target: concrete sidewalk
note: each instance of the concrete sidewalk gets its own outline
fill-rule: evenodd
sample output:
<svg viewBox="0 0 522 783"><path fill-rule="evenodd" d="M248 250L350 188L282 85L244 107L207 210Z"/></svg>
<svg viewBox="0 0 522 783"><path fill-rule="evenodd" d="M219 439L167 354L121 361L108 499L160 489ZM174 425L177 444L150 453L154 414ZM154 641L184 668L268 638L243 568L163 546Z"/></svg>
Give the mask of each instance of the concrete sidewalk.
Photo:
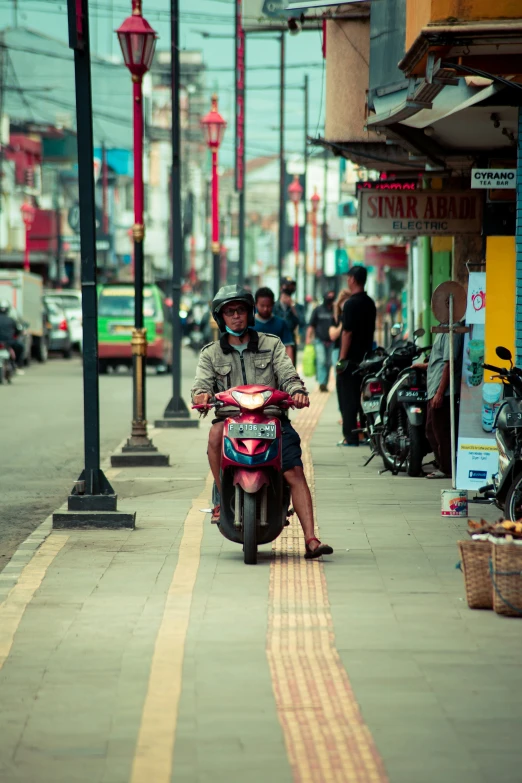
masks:
<svg viewBox="0 0 522 783"><path fill-rule="evenodd" d="M199 509L209 505L210 487L205 451L208 423L196 430L155 431L154 443L171 455L171 468L113 470L109 474L119 496L119 508L138 512L135 531L35 532L0 575L0 782L5 783L208 783L327 781L414 783L513 783L521 779L522 757L518 736L522 718L521 623L466 608L456 545L465 525L440 518L439 483L377 475L377 461L362 469L367 450L336 449L338 415L333 397L314 393L313 408L294 417L303 438L305 461L315 488L321 537L335 547L335 556L323 564L303 561L301 536L296 521L272 547L264 547L256 567L243 566L241 548L225 540Z"/></svg>

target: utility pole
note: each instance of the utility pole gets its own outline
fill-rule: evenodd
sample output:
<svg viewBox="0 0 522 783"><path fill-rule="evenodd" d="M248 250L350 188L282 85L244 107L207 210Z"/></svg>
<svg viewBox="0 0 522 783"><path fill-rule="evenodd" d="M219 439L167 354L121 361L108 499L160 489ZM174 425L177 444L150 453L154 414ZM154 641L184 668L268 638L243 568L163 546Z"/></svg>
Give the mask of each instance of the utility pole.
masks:
<svg viewBox="0 0 522 783"><path fill-rule="evenodd" d="M309 78L307 73L304 78L304 173L304 196L303 200L304 208L304 239L303 256L302 279L302 292L303 302L307 294L308 247L307 241L308 237L307 226L308 228L307 213L308 203L307 194L308 160L308 128L309 106Z"/></svg>
<svg viewBox="0 0 522 783"><path fill-rule="evenodd" d="M327 238L328 234L327 225L328 188L328 157L327 152L325 149L324 158L324 189L323 210L322 233L322 248L321 271L321 284L320 297L323 293L322 289L324 284L326 260Z"/></svg>
<svg viewBox="0 0 522 783"><path fill-rule="evenodd" d="M179 45L179 0L171 0L171 116L172 168L171 172L172 242L172 325L173 332L172 343L172 397L164 412L164 418L155 422L156 427L198 427L198 421L191 418L189 411L182 397L181 390L182 364L182 325L180 315L181 287L183 256L183 242L181 200L181 161L180 116L180 68Z"/></svg>
<svg viewBox="0 0 522 783"><path fill-rule="evenodd" d="M285 176L286 171L285 162L285 110L285 33L282 32L280 38L280 121L279 134L280 138L279 143L280 170L279 187L279 233L278 256L278 286L280 286L283 275L283 265L285 241L285 211L286 207Z"/></svg>
<svg viewBox="0 0 522 783"><path fill-rule="evenodd" d="M53 513L53 528L86 527L135 528L135 513L130 514L117 511L117 496L100 467L100 433L98 367L97 278L95 222L95 198L93 164L92 100L89 31L88 0L68 0L69 45L74 51L79 189L83 334L84 451L84 468L68 499L68 511Z"/></svg>
<svg viewBox="0 0 522 783"><path fill-rule="evenodd" d="M235 187L238 194L238 208L239 260L238 281L240 285L244 285L246 273L245 262L245 178L246 174L245 165L245 111L246 37L242 22L242 8L243 0L235 0L235 119L236 123L235 130L235 150L236 154L235 169Z"/></svg>

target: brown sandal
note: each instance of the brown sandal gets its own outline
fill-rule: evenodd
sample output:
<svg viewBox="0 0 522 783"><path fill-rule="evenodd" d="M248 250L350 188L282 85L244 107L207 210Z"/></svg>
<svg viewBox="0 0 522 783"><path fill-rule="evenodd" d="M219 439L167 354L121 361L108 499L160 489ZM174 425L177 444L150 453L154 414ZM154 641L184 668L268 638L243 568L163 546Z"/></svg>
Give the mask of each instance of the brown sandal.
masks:
<svg viewBox="0 0 522 783"><path fill-rule="evenodd" d="M333 554L333 549L330 545L322 544L316 537L312 537L305 541L306 551L304 557L306 559L316 559L324 555L329 555ZM314 549L310 549L309 544L311 541L315 541L320 545Z"/></svg>
<svg viewBox="0 0 522 783"><path fill-rule="evenodd" d="M220 521L220 506L218 503L213 509L211 515L211 523L214 524L218 524Z"/></svg>

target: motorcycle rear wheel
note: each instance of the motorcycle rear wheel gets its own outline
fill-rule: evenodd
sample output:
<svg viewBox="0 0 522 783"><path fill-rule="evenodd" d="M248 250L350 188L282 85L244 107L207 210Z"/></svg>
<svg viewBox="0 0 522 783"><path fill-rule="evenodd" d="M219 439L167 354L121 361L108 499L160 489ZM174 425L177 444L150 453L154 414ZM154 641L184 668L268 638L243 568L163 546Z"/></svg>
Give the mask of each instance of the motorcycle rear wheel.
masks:
<svg viewBox="0 0 522 783"><path fill-rule="evenodd" d="M252 494L242 491L243 501L243 538L244 564L253 565L257 564L257 545L256 522L256 502L257 494Z"/></svg>
<svg viewBox="0 0 522 783"><path fill-rule="evenodd" d="M419 477L422 473L422 467L424 444L424 431L422 427L413 425L409 422L408 423L409 451L407 459L407 474L411 477Z"/></svg>

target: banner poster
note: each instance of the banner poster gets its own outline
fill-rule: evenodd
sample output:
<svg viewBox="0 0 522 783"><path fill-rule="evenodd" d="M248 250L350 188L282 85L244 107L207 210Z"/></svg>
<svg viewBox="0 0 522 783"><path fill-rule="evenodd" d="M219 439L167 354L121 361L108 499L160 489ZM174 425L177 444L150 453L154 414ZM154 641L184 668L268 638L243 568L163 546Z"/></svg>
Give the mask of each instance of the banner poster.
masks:
<svg viewBox="0 0 522 783"><path fill-rule="evenodd" d="M484 362L486 303L486 274L483 272L469 273L469 282L466 315L466 325L471 328L464 338L458 441L456 486L460 489L477 490L491 481L491 476L498 471L498 455L493 428L495 417L503 396L503 388L501 383L493 382L484 382L484 374L482 366Z"/></svg>

